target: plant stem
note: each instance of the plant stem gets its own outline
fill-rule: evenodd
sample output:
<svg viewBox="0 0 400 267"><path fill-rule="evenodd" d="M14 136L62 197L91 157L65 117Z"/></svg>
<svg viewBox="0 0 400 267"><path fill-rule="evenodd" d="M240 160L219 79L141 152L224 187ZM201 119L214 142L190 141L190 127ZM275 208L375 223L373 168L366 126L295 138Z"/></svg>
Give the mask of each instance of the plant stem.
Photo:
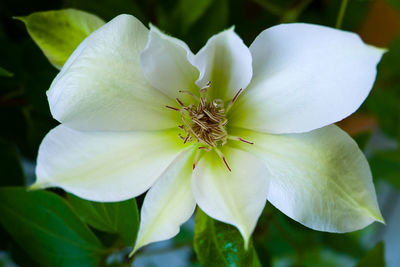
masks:
<svg viewBox="0 0 400 267"><path fill-rule="evenodd" d="M342 26L343 19L345 14L348 2L348 0L342 0L338 15L337 17L336 26L337 29L340 29Z"/></svg>

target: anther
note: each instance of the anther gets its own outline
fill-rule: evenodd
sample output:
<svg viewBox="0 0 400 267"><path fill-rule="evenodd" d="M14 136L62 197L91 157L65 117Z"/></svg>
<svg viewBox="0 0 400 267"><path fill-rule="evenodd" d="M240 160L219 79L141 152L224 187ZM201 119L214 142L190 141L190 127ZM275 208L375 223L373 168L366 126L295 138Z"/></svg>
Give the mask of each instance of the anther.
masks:
<svg viewBox="0 0 400 267"><path fill-rule="evenodd" d="M238 141L244 142L244 143L253 145L255 143L244 139L240 137L234 136L229 135L228 138L228 139Z"/></svg>
<svg viewBox="0 0 400 267"><path fill-rule="evenodd" d="M224 113L228 113L228 112L235 102L238 97L242 91L242 88L238 90L238 91L233 98L226 109L226 112Z"/></svg>
<svg viewBox="0 0 400 267"><path fill-rule="evenodd" d="M215 148L214 148L218 155L220 156L228 170L231 172L231 169L228 164L226 160L224 155L223 154L219 149Z"/></svg>
<svg viewBox="0 0 400 267"><path fill-rule="evenodd" d="M180 109L170 106L166 105L167 108L177 111L180 111Z"/></svg>
<svg viewBox="0 0 400 267"><path fill-rule="evenodd" d="M186 107L183 103L179 98L176 98L176 100L179 104L180 105L183 107Z"/></svg>
<svg viewBox="0 0 400 267"><path fill-rule="evenodd" d="M193 169L194 170L196 166L199 159L199 157L201 152L199 149L196 153L194 158L192 167Z"/></svg>
<svg viewBox="0 0 400 267"><path fill-rule="evenodd" d="M242 87L235 95L231 102L233 104L234 103L241 92L242 91Z"/></svg>
<svg viewBox="0 0 400 267"><path fill-rule="evenodd" d="M255 143L248 141L241 138L238 138L238 140L248 144L252 144L251 145Z"/></svg>
<svg viewBox="0 0 400 267"><path fill-rule="evenodd" d="M207 93L207 89L210 88L211 84L211 81L208 81L206 85L200 89L200 92L203 93Z"/></svg>

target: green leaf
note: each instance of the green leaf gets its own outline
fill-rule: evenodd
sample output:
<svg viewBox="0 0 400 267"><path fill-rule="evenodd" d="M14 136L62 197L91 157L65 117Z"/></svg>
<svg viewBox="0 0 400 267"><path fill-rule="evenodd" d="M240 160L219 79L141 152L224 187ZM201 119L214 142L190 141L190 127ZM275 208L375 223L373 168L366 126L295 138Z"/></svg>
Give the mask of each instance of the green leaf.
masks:
<svg viewBox="0 0 400 267"><path fill-rule="evenodd" d="M12 77L14 74L1 67L0 68L0 76L7 77Z"/></svg>
<svg viewBox="0 0 400 267"><path fill-rule="evenodd" d="M192 25L202 16L209 7L213 1L211 0L199 0L195 1L187 0L180 0L178 9L179 8L182 18L181 26L182 28L182 32L185 33L189 30Z"/></svg>
<svg viewBox="0 0 400 267"><path fill-rule="evenodd" d="M245 250L243 238L237 229L230 225L214 220L208 216L198 208L195 223L194 249L195 249L199 262L204 266L221 266L219 267L227 266L232 267L241 266L245 267L252 266L257 266L257 264L253 263L254 253L252 242L250 242L248 250Z"/></svg>
<svg viewBox="0 0 400 267"><path fill-rule="evenodd" d="M71 194L68 194L68 200L78 214L86 223L99 230L106 232L119 234L126 245L133 245L137 235L139 224L139 214L135 198L126 201L110 203L94 202L85 200L77 197Z"/></svg>
<svg viewBox="0 0 400 267"><path fill-rule="evenodd" d="M66 202L60 197L53 193L45 191L34 191L28 192L25 188L11 187L0 188L0 222L16 241L32 258L43 266L98 266L101 258L101 254L104 253L102 246L96 237L90 230L77 216Z"/></svg>
<svg viewBox="0 0 400 267"><path fill-rule="evenodd" d="M379 242L357 263L356 267L373 267L378 266L382 267L386 266L384 258L384 246L383 242Z"/></svg>
<svg viewBox="0 0 400 267"><path fill-rule="evenodd" d="M24 17L15 17L24 22L30 35L49 60L56 68L60 69L79 44L91 33L103 25L104 21L98 17L89 13L83 11L72 9L63 9L65 10L37 12Z"/></svg>

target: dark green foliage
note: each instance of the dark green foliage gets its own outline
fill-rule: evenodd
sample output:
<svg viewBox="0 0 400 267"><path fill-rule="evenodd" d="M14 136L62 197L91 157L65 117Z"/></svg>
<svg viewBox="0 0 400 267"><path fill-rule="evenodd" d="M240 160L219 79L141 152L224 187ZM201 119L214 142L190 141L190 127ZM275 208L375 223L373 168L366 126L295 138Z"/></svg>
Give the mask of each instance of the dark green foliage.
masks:
<svg viewBox="0 0 400 267"><path fill-rule="evenodd" d="M384 267L386 266L384 256L384 246L383 242L379 242L357 263L356 267L374 267L378 266L380 267Z"/></svg>
<svg viewBox="0 0 400 267"><path fill-rule="evenodd" d="M124 242L125 246L132 246L136 238L139 224L139 214L135 199L132 199L120 202L110 203L104 203L88 201L77 197L71 194L68 194L68 200L80 217L89 225L101 231L118 234Z"/></svg>
<svg viewBox="0 0 400 267"><path fill-rule="evenodd" d="M29 192L24 188L19 188L5 187L0 189L0 221L2 225L13 237L20 246L37 262L44 266L98 266L104 251L100 243L96 237L85 224L81 222L69 205L61 198L53 193L42 191Z"/></svg>
<svg viewBox="0 0 400 267"><path fill-rule="evenodd" d="M198 209L196 214L194 246L199 261L203 266L218 267L216 266L224 267L222 266L236 267L247 267L253 265L254 257L253 245L252 245L251 240L246 251L243 238L237 229L231 225L228 225L215 220L206 215L204 212Z"/></svg>

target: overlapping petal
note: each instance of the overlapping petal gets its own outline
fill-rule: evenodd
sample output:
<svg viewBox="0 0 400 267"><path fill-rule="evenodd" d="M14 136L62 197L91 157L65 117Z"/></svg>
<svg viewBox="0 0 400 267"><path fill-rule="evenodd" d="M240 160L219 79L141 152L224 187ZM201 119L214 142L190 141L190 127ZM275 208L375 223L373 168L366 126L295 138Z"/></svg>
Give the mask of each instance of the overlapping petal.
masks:
<svg viewBox="0 0 400 267"><path fill-rule="evenodd" d="M296 133L305 132L331 124L346 117L358 109L369 93L373 85L376 74L376 66L385 50L364 44L357 34L316 25L295 23L275 26L264 31L258 36L250 47L253 60L253 78L248 88L235 106L234 113L231 119L231 125L271 133Z"/></svg>
<svg viewBox="0 0 400 267"><path fill-rule="evenodd" d="M179 93L180 90L188 90L195 94L199 95L199 89L195 83L199 76L199 71L187 59L193 57L193 55L188 46L182 41L167 35L158 30L155 26L151 25L148 42L140 57L141 61L141 65L145 76L149 82L152 85L174 99L178 97L186 103L195 100L188 94Z"/></svg>
<svg viewBox="0 0 400 267"><path fill-rule="evenodd" d="M308 133L299 134L273 135L244 130L234 129L234 134L248 138L253 141L254 145L247 145L237 144L242 149L252 153L264 161L271 173L270 188L268 200L286 215L312 229L330 232L347 232L361 229L376 220L383 221L378 205L370 171L367 161L355 142L343 131L334 124Z"/></svg>
<svg viewBox="0 0 400 267"><path fill-rule="evenodd" d="M176 235L179 231L180 225L187 221L193 213L196 205L191 189L190 182L190 178L192 173L193 151L193 146L180 154L170 165L161 176L157 182L153 185L146 195L141 211L141 221L138 236L135 247L132 253L141 247L150 243L163 240L168 239Z"/></svg>
<svg viewBox="0 0 400 267"><path fill-rule="evenodd" d="M237 34L235 33L233 27L227 30L215 35L209 39L205 46L199 51L191 61L193 65L197 67L200 72L200 76L196 83L200 87L204 87L210 80L211 84L209 91L212 98L219 98L225 101L230 100L234 97L238 90L246 88L250 81L252 76L252 58L249 50Z"/></svg>
<svg viewBox="0 0 400 267"><path fill-rule="evenodd" d="M137 196L149 188L164 171L179 153L183 150L184 146L179 142L177 130L169 130L145 132L82 132L60 125L54 129L44 138L39 150L36 172L37 180L33 188L40 188L54 186L60 187L82 198L102 202L125 200Z"/></svg>
<svg viewBox="0 0 400 267"><path fill-rule="evenodd" d="M269 175L265 165L258 159L249 153L228 147L224 147L223 151L231 167L232 172L230 172L216 153L212 152L205 153L193 172L192 181L192 190L197 203L204 212L216 219L233 225L237 227L241 233L245 241L246 246L265 205L267 197L269 181Z"/></svg>
<svg viewBox="0 0 400 267"><path fill-rule="evenodd" d="M140 53L145 48L148 38L148 29L134 17L129 15L120 15L100 28L83 41L71 56L53 82L47 94L52 114L54 118L70 127L82 130L150 130L170 128L176 126L177 114L165 111L165 105L174 101L147 83L140 65Z"/></svg>

